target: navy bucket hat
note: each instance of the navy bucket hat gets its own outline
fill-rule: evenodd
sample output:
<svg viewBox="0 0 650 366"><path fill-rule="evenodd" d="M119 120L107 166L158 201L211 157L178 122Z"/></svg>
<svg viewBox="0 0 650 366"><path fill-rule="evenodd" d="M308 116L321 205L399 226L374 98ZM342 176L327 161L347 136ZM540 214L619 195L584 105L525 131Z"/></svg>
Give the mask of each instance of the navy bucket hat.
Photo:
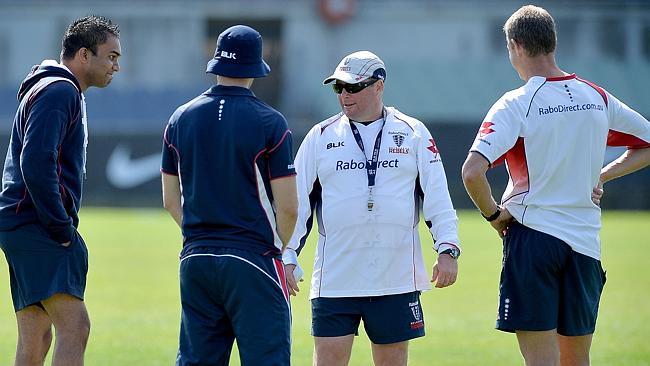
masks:
<svg viewBox="0 0 650 366"><path fill-rule="evenodd" d="M257 78L266 76L270 71L270 67L262 58L262 36L254 29L244 25L235 25L222 32L219 36L215 53L213 59L208 62L206 72L222 76L237 78Z"/></svg>

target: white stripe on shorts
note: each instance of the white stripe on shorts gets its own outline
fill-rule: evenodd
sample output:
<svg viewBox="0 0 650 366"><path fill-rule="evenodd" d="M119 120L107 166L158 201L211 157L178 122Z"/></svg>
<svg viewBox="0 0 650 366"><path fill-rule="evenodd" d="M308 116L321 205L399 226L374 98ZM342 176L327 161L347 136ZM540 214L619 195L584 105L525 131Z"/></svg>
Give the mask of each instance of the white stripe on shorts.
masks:
<svg viewBox="0 0 650 366"><path fill-rule="evenodd" d="M182 258L179 262L182 262L187 259L193 257L203 256L220 257L229 257L237 259L249 264L260 271L267 277L273 281L279 288L285 301L286 301L284 290L279 282L280 278L276 268L276 273L278 276L278 282L274 279L267 273L257 265L246 259L235 255L229 254L224 254L220 255L204 253L202 254L192 254ZM275 270L275 263L272 263L274 268ZM288 301L287 304L290 308Z"/></svg>

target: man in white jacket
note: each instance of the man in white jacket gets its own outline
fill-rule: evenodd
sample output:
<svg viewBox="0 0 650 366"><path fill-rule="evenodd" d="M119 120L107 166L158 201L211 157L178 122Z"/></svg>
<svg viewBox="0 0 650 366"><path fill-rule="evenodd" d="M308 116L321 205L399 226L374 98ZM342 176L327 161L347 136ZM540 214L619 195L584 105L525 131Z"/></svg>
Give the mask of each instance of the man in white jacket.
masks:
<svg viewBox="0 0 650 366"><path fill-rule="evenodd" d="M386 71L383 61L371 52L359 51L345 57L324 84L334 82L333 87L342 108L341 112L314 126L302 142L295 161L299 202L298 220L292 237L283 255L290 291L294 294L298 289L294 275L299 254L310 231L314 210L317 215L319 234L310 291L312 307L312 334L315 338L314 365L348 365L353 340L361 320L372 343L372 353L375 365L407 365L408 340L424 336L424 323L420 301L420 292L431 288L424 264L418 230L420 207L434 240L433 248L439 255L431 280L440 288L454 284L457 274L457 259L460 254L456 214L449 196L444 169L434 140L422 122L384 105L382 100Z"/></svg>

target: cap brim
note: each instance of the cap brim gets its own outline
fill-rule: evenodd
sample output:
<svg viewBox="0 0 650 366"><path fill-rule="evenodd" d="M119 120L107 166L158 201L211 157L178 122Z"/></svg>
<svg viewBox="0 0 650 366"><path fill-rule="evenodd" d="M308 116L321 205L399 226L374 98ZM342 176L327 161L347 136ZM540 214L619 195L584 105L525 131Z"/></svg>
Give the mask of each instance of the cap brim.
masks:
<svg viewBox="0 0 650 366"><path fill-rule="evenodd" d="M332 82L332 81L339 80L345 83L350 84L358 83L359 82L363 80L356 80L354 75L344 72L340 72L338 71L333 74L324 80L323 83L325 85Z"/></svg>
<svg viewBox="0 0 650 366"><path fill-rule="evenodd" d="M214 58L208 62L206 69L206 73L211 73L215 75L237 78L258 78L267 76L270 72L270 67L263 59L261 62L252 64L238 64L230 63Z"/></svg>

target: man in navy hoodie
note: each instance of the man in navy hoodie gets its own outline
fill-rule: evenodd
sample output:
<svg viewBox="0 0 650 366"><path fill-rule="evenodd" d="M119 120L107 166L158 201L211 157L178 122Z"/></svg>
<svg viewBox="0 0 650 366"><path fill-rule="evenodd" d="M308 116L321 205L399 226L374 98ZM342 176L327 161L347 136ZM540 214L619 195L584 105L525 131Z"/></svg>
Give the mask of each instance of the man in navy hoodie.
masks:
<svg viewBox="0 0 650 366"><path fill-rule="evenodd" d="M18 341L15 365L42 365L51 344L52 324L57 332L52 365L81 366L91 324L83 301L88 267L87 247L77 231L83 181L85 176L86 150L88 138L85 102L83 92L91 86L104 87L110 83L115 72L119 71L118 59L121 55L119 28L108 19L96 16L88 16L74 21L67 29L62 41L61 62L46 60L33 68L22 84L18 93L19 106L15 116L3 172L2 191L0 195L0 245L8 262L12 297L17 319Z"/></svg>

